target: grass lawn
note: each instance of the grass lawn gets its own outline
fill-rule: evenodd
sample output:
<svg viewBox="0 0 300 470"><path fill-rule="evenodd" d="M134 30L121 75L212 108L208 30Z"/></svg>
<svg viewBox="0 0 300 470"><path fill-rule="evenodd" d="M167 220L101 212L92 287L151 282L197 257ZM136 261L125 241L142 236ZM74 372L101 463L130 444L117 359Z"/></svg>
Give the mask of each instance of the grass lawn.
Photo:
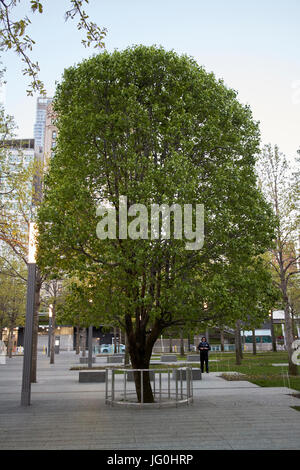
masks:
<svg viewBox="0 0 300 470"><path fill-rule="evenodd" d="M246 380L263 387L286 387L300 391L300 375L296 377L290 376L288 374L288 366L272 366L273 363L288 363L288 356L286 351L281 351L276 353L270 352L258 353L254 355L251 353L244 353L244 358L241 365L237 366L235 363L235 353L213 353L210 355L210 359L219 359L219 361L210 363L210 371L237 372L245 375L240 375L236 374L231 376L226 375L222 376L228 380Z"/></svg>

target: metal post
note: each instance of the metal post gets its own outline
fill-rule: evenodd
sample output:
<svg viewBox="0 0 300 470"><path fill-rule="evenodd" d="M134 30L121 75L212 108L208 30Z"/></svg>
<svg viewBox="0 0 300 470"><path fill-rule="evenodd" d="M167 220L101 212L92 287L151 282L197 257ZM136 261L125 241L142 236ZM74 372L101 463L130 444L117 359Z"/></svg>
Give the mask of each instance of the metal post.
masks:
<svg viewBox="0 0 300 470"><path fill-rule="evenodd" d="M49 315L49 322L48 339L48 346L47 357L50 357L51 340L52 328L52 319Z"/></svg>
<svg viewBox="0 0 300 470"><path fill-rule="evenodd" d="M175 371L176 376L175 374L176 378L176 405L177 407L178 395L178 375L179 377L178 371L179 370L175 369L176 373Z"/></svg>
<svg viewBox="0 0 300 470"><path fill-rule="evenodd" d="M161 377L162 373L160 371L159 373L159 402L161 402L161 385L162 387Z"/></svg>
<svg viewBox="0 0 300 470"><path fill-rule="evenodd" d="M108 369L106 369L105 372L105 400L107 404L108 396Z"/></svg>
<svg viewBox="0 0 300 470"><path fill-rule="evenodd" d="M115 371L116 370L112 369L112 388L111 392L112 400L112 404L113 404L115 396L115 392L114 394L115 390L114 389L115 377L114 375Z"/></svg>
<svg viewBox="0 0 300 470"><path fill-rule="evenodd" d="M170 370L168 370L168 398L170 398Z"/></svg>
<svg viewBox="0 0 300 470"><path fill-rule="evenodd" d="M143 379L143 370L141 370L141 406L143 405L144 399L144 394Z"/></svg>
<svg viewBox="0 0 300 470"><path fill-rule="evenodd" d="M183 399L183 384L182 373L182 369L180 369L180 383L181 395L181 399Z"/></svg>
<svg viewBox="0 0 300 470"><path fill-rule="evenodd" d="M92 338L93 326L89 326L88 333L88 367L91 368L92 368Z"/></svg>
<svg viewBox="0 0 300 470"><path fill-rule="evenodd" d="M190 397L190 368L187 368L186 371L186 379L187 395L187 399L191 398Z"/></svg>
<svg viewBox="0 0 300 470"><path fill-rule="evenodd" d="M127 376L127 370L125 370L124 373L124 399L126 402L126 392Z"/></svg>
<svg viewBox="0 0 300 470"><path fill-rule="evenodd" d="M24 345L23 370L22 380L21 399L21 405L26 406L30 405L31 391L31 377L32 355L33 331L34 306L35 298L36 269L36 263L28 263L27 297L26 314L25 326Z"/></svg>

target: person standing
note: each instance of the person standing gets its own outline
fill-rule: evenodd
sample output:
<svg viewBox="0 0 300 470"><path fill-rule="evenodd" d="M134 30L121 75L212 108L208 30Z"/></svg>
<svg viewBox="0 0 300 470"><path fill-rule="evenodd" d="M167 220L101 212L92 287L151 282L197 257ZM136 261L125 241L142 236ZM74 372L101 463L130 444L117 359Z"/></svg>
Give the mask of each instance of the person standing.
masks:
<svg viewBox="0 0 300 470"><path fill-rule="evenodd" d="M210 349L211 349L209 344L206 340L206 337L202 337L201 341L199 344L197 348L200 352L200 361L201 371L203 374L204 370L204 364L205 362L206 372L207 373L209 372L208 365L208 353Z"/></svg>

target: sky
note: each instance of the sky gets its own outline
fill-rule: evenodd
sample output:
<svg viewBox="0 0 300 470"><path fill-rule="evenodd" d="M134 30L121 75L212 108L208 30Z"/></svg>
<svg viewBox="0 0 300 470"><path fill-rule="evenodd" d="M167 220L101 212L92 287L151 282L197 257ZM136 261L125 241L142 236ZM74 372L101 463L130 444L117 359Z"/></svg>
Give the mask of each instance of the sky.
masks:
<svg viewBox="0 0 300 470"><path fill-rule="evenodd" d="M282 152L289 158L293 158L300 147L300 32L299 24L300 10L300 0L137 0L90 0L85 9L91 20L108 29L105 42L107 51L121 50L134 44L150 45L155 44L192 56L208 71L223 79L226 85L238 91L238 99L244 104L249 104L256 120L260 121L262 144L277 144ZM70 4L69 0L43 0L44 11L42 15L35 13L28 31L36 42L31 57L41 65L40 77L45 83L48 97L55 93L55 83L60 81L64 69L77 63L95 53L94 49L85 49L81 42L84 34L77 31L76 20L64 22L64 13ZM28 79L22 75L23 64L13 52L3 52L2 61L7 70L5 75L6 83L0 97L5 103L6 111L15 117L19 138L33 137L37 95L31 98L27 96ZM30 0L21 0L18 15L29 13Z"/></svg>

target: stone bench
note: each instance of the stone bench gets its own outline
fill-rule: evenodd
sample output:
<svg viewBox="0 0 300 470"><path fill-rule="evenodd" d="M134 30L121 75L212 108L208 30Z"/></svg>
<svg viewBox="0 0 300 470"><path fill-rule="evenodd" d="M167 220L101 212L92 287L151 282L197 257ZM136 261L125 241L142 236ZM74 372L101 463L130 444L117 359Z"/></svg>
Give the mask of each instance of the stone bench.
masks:
<svg viewBox="0 0 300 470"><path fill-rule="evenodd" d="M202 378L201 370L199 369L193 368L191 372L192 372L192 379L195 380L201 380ZM172 374L172 379L176 380L176 373L177 375L178 380L180 380L180 369L176 369L178 370L174 370ZM181 373L182 375L182 380L186 380L186 369L182 369Z"/></svg>
<svg viewBox="0 0 300 470"><path fill-rule="evenodd" d="M199 362L200 360L199 355L195 355L195 354L193 355L187 355L187 362Z"/></svg>
<svg viewBox="0 0 300 470"><path fill-rule="evenodd" d="M127 381L132 382L134 381L134 375L133 371L128 371L127 374ZM149 376L150 376L150 380L152 381L154 380L154 376L155 372L154 371L150 371Z"/></svg>
<svg viewBox="0 0 300 470"><path fill-rule="evenodd" d="M106 374L105 370L88 370L86 371L79 371L79 382L83 383L94 382L105 382L105 374Z"/></svg>
<svg viewBox="0 0 300 470"><path fill-rule="evenodd" d="M162 355L160 359L161 362L177 362L177 357L178 356L174 355L168 354L170 355Z"/></svg>
<svg viewBox="0 0 300 470"><path fill-rule="evenodd" d="M107 356L107 363L123 363L124 359L124 355L116 355L112 356Z"/></svg>
<svg viewBox="0 0 300 470"><path fill-rule="evenodd" d="M79 358L80 364L88 364L88 357L81 357ZM95 363L96 361L95 357L92 357L92 363Z"/></svg>

